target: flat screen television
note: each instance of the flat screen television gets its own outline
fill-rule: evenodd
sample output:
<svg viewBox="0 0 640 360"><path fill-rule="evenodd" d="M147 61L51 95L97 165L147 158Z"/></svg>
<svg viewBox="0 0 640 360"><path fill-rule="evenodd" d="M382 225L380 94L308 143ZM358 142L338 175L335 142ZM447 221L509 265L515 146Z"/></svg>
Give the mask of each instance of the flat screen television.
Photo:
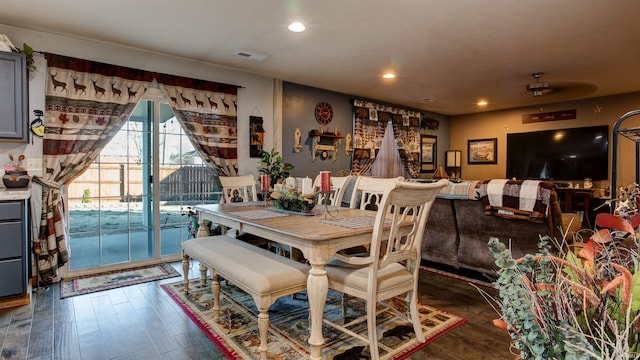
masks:
<svg viewBox="0 0 640 360"><path fill-rule="evenodd" d="M607 125L599 126L552 130L523 133L517 133L507 134L507 161L506 172L507 178L557 180L583 180L588 177L594 180L608 180L608 138L609 130Z"/></svg>

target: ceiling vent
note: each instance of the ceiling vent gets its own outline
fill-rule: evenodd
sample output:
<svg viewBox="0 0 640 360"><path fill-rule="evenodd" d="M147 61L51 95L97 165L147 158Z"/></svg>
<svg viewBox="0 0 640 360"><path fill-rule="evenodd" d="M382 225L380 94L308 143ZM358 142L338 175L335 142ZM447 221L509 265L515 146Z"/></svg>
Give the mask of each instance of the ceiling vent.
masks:
<svg viewBox="0 0 640 360"><path fill-rule="evenodd" d="M236 52L236 55L250 60L257 61L262 61L267 58L266 57L265 55L256 53L251 51L244 50L240 50Z"/></svg>
<svg viewBox="0 0 640 360"><path fill-rule="evenodd" d="M545 74L541 72L537 72L530 75L535 79L535 82L526 85L526 90L532 93L535 97L554 91L554 87L553 89L548 82L541 82L540 79Z"/></svg>

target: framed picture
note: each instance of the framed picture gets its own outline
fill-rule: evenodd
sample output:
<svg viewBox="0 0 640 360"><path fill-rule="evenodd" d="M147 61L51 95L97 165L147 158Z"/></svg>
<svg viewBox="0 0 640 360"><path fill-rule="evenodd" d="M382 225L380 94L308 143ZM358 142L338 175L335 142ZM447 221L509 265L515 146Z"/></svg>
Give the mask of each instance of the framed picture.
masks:
<svg viewBox="0 0 640 360"><path fill-rule="evenodd" d="M485 139L468 140L468 164L497 164L497 138L491 138Z"/></svg>
<svg viewBox="0 0 640 360"><path fill-rule="evenodd" d="M261 157L263 149L264 141L264 136L263 121L262 117L254 116L250 116L250 157Z"/></svg>
<svg viewBox="0 0 640 360"><path fill-rule="evenodd" d="M431 173L435 171L437 163L437 136L427 135L421 135L420 140L420 173Z"/></svg>

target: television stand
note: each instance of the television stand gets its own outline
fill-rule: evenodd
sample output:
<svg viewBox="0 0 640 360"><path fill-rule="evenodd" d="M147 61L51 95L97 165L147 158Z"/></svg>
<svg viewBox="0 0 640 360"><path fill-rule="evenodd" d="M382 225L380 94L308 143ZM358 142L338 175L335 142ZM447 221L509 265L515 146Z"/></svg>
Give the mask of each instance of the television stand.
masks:
<svg viewBox="0 0 640 360"><path fill-rule="evenodd" d="M556 192L558 196L561 208L563 213L581 212L583 213L582 220L582 228L587 229L593 229L595 222L595 218L598 212L602 212L595 209L601 209L605 199L599 197L603 189L597 188L592 188L588 189L582 188L578 188L560 187L556 185Z"/></svg>

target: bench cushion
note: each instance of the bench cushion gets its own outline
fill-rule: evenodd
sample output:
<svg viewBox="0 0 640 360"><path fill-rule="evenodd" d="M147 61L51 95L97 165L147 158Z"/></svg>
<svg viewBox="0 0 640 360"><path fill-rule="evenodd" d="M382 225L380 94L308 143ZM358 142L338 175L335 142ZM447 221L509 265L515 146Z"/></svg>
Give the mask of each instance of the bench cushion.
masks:
<svg viewBox="0 0 640 360"><path fill-rule="evenodd" d="M185 254L198 260L203 264L214 269L220 274L228 278L239 287L258 295L265 295L276 291L280 292L287 289L294 289L306 284L309 266L230 237L225 235L218 235L193 239L183 242L182 247Z"/></svg>

